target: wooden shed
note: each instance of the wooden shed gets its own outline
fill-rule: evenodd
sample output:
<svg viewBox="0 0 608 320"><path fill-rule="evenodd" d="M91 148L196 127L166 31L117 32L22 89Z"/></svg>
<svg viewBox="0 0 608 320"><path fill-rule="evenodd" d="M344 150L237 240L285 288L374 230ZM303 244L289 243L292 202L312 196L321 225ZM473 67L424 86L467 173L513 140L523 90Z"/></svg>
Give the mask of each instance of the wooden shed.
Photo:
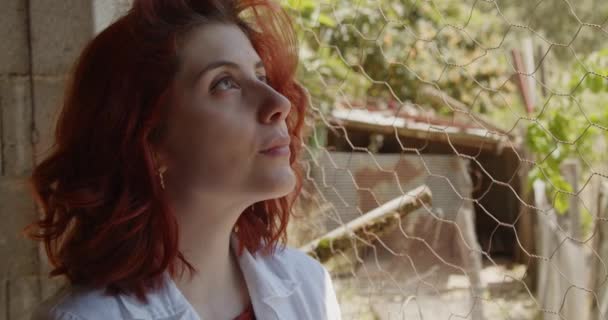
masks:
<svg viewBox="0 0 608 320"><path fill-rule="evenodd" d="M458 225L446 223L455 221L461 209L469 205L474 212L475 234L480 247L488 256L508 263L515 262L530 264L529 257L522 252L522 247L529 249L533 247L533 220L528 216L521 218L522 204L518 197L522 188L519 157L520 143L515 136L487 122L465 114L452 119L431 114L420 114L416 106L383 109L372 106L355 107L338 105L325 120L327 128L327 146L312 163L311 173L318 189L334 209L324 217L325 230L331 230L422 184L428 185L433 192L433 212L420 213L406 225L414 231L410 236L422 238L436 255L445 254L443 263L460 263L453 237L458 231ZM403 235L397 234L393 242L398 243Z"/></svg>

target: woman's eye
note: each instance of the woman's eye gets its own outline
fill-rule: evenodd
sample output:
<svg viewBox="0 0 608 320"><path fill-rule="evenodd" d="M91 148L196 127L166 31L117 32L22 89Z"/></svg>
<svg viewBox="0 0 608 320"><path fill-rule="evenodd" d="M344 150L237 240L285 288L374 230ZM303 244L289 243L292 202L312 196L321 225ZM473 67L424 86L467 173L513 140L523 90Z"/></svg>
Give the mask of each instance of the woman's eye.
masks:
<svg viewBox="0 0 608 320"><path fill-rule="evenodd" d="M235 83L232 78L233 77L227 76L222 78L218 81L212 86L211 90L214 91L223 84L224 84L231 83L229 82ZM268 84L268 79L266 75L261 75L260 74L259 79ZM226 81L229 80L231 81Z"/></svg>
<svg viewBox="0 0 608 320"><path fill-rule="evenodd" d="M229 77L225 77L221 79L217 82L216 83L212 88L212 90L214 90L223 83L229 83L225 80L230 80L233 78Z"/></svg>

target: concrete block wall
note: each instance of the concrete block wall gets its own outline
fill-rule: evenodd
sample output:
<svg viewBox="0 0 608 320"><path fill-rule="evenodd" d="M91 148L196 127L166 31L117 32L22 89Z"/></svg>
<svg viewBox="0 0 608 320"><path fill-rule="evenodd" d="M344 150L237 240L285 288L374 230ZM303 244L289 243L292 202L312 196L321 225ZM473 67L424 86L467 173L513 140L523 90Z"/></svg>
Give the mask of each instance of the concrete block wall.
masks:
<svg viewBox="0 0 608 320"><path fill-rule="evenodd" d="M0 275L0 320L11 319L25 319L28 308L39 299L39 294L37 246L20 238L16 230L35 214L33 203L25 196L21 181L33 164L33 146L31 142L31 128L32 109L30 69L31 59L28 36L28 7L24 1L14 0L5 0L0 15L0 78L0 220Z"/></svg>
<svg viewBox="0 0 608 320"><path fill-rule="evenodd" d="M52 295L63 283L63 279L48 280L49 267L42 247L20 235L22 228L39 214L34 202L27 192L25 182L35 164L43 159L53 141L53 131L63 96L66 78L75 60L87 41L127 9L131 1L125 0L3 0L0 4L0 310L0 320L28 319L34 307L44 299Z"/></svg>

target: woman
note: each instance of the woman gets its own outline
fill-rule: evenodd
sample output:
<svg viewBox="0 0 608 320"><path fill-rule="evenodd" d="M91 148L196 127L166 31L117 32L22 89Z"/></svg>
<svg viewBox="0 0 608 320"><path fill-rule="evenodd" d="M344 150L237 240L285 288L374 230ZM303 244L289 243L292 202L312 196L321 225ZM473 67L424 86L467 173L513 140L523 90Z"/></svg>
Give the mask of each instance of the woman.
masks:
<svg viewBox="0 0 608 320"><path fill-rule="evenodd" d="M301 148L303 120L309 97L293 76L298 62L296 41L290 20L280 6L268 0L135 0L129 12L94 38L83 51L72 74L55 134L56 142L47 158L34 169L31 179L32 191L44 214L25 230L31 238L43 241L52 269L51 276L65 275L70 286L38 308L35 319L340 319L340 311L328 272L319 262L297 250L286 246L286 231L290 209L300 190L302 174L296 160Z"/></svg>

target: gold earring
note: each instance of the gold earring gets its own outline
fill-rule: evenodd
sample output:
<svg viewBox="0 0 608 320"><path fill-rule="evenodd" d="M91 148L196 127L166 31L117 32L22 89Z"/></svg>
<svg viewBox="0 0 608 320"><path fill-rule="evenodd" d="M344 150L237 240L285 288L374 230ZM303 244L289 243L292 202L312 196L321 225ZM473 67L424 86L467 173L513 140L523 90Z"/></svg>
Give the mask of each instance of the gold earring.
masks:
<svg viewBox="0 0 608 320"><path fill-rule="evenodd" d="M165 166L158 168L158 171L160 179L161 188L164 190L165 188L165 186L163 174L166 171L167 167Z"/></svg>

